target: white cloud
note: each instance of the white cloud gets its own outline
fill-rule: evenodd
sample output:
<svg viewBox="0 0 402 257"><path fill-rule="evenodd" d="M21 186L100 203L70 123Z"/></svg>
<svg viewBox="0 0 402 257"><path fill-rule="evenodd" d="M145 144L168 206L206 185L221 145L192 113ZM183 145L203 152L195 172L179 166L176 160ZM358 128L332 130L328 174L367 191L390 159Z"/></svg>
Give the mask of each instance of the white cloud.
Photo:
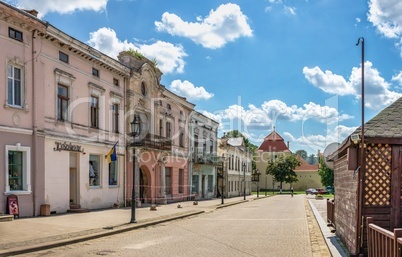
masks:
<svg viewBox="0 0 402 257"><path fill-rule="evenodd" d="M152 44L136 44L129 42L126 40L122 41L118 39L116 32L112 29L103 27L94 32L90 33L90 39L88 42L89 45L110 56L113 58L117 58L118 53L124 50L133 49L139 51L146 57L151 60L155 59L157 60L159 69L164 73L183 73L185 64L183 58L187 56L187 55L181 45L174 45L170 43L162 41L158 41Z"/></svg>
<svg viewBox="0 0 402 257"><path fill-rule="evenodd" d="M279 100L272 100L263 103L260 108L251 104L246 108L236 104L230 106L223 110L219 110L210 114L222 124L221 128L225 128L228 130L236 129L236 124L242 123L242 131L251 135L254 130L263 130L265 134L267 129L272 127L279 121L297 122L311 120L324 124L330 125L345 120L352 119L355 117L348 115L339 113L334 107L322 106L311 102L300 107L295 105L289 106L285 103ZM256 135L258 139L267 135ZM250 140L256 140L256 137ZM305 126L303 122L301 126Z"/></svg>
<svg viewBox="0 0 402 257"><path fill-rule="evenodd" d="M247 16L242 13L239 6L235 4L229 3L219 6L215 11L211 10L208 16L203 19L202 17L197 17L197 22L189 22L183 21L178 15L165 12L162 16L161 21L156 21L155 26L158 31L165 31L172 35L181 36L188 38L198 44L200 44L204 47L214 49L222 47L228 42L232 42L238 38L243 37L252 37L252 31L247 21Z"/></svg>
<svg viewBox="0 0 402 257"><path fill-rule="evenodd" d="M396 46L400 47L400 53L402 57L402 16L400 15L402 11L402 2L399 0L370 0L369 5L368 20L373 23L373 24L382 35L388 38L396 39L397 41Z"/></svg>
<svg viewBox="0 0 402 257"><path fill-rule="evenodd" d="M342 76L334 74L330 71L327 70L324 72L317 66L313 68L303 67L303 73L308 81L314 86L319 88L325 92L332 94L345 95L354 94L355 92L351 86Z"/></svg>
<svg viewBox="0 0 402 257"><path fill-rule="evenodd" d="M284 9L285 13L292 15L296 15L296 8L294 7L286 6L285 4Z"/></svg>
<svg viewBox="0 0 402 257"><path fill-rule="evenodd" d="M214 96L214 94L207 92L204 87L200 86L200 87L193 86L195 85L186 80L184 81L178 80L174 80L170 85L169 89L173 91L173 92L178 94L189 99L190 100L199 100L203 99L207 100Z"/></svg>
<svg viewBox="0 0 402 257"><path fill-rule="evenodd" d="M301 149L311 149L316 153L319 149L322 153L326 147L330 144L335 142L340 143L348 136L355 131L357 127L349 127L340 125L331 130L327 130L325 135L320 134L302 135L300 137L296 137L289 132L284 132L283 134L284 138L290 141L290 145L292 150Z"/></svg>
<svg viewBox="0 0 402 257"><path fill-rule="evenodd" d="M345 95L354 95L357 100L361 97L361 67L353 67L348 81L342 76L334 74L328 70L324 72L318 67L310 68L304 66L303 71L305 77L312 85L330 94ZM365 106L372 109L381 109L384 107L389 105L398 99L402 94L390 90L391 84L386 81L381 76L379 72L370 61L365 61L365 74L364 78L365 92Z"/></svg>
<svg viewBox="0 0 402 257"><path fill-rule="evenodd" d="M18 0L14 1L6 1L12 3L16 5L20 8L27 9L34 9L38 11L38 17L40 18L44 17L47 13L54 12L62 14L68 14L72 13L76 11L93 11L98 12L105 11L108 0L84 0L86 1L78 0L71 0L67 1L63 0L42 0L38 1L26 0Z"/></svg>

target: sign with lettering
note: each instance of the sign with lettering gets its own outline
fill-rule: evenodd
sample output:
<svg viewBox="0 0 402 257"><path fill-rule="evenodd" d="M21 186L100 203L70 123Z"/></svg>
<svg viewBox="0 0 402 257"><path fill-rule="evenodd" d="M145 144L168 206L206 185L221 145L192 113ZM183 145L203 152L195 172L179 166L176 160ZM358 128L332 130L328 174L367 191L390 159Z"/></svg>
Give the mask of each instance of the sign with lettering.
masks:
<svg viewBox="0 0 402 257"><path fill-rule="evenodd" d="M63 143L59 142L55 142L56 146L55 148L54 146L54 151L70 151L79 152L83 152L83 149L78 145L74 145L71 143L69 143L69 144L65 142Z"/></svg>

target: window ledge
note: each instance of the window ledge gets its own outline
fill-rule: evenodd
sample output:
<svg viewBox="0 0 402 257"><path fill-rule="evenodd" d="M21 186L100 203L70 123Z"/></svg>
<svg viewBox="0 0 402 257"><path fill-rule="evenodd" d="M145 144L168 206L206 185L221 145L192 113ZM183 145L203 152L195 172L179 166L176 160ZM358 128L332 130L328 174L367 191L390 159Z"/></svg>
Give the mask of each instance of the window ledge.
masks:
<svg viewBox="0 0 402 257"><path fill-rule="evenodd" d="M4 195L28 195L32 194L32 191L8 191L4 192Z"/></svg>
<svg viewBox="0 0 402 257"><path fill-rule="evenodd" d="M99 186L89 186L90 189L99 189L97 188L101 189L103 187Z"/></svg>
<svg viewBox="0 0 402 257"><path fill-rule="evenodd" d="M19 110L23 111L23 112L27 113L30 111L28 110L30 109L19 106L15 106L7 104L4 104L4 108L6 109Z"/></svg>

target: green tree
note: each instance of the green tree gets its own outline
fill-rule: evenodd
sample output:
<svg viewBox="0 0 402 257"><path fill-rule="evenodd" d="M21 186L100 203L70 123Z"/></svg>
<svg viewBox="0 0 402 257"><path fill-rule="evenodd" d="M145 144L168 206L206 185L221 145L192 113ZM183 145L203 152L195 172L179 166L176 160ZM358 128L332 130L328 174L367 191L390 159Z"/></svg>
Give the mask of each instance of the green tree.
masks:
<svg viewBox="0 0 402 257"><path fill-rule="evenodd" d="M316 156L313 154L312 154L308 156L306 161L308 162L306 163L313 165L318 163L317 160Z"/></svg>
<svg viewBox="0 0 402 257"><path fill-rule="evenodd" d="M275 180L275 181L280 182L280 193L282 193L282 182L289 183L289 184L298 181L297 175L295 171L293 170L297 167L300 166L301 162L297 159L295 155L291 155L285 157L281 156L277 159L272 161L269 161L266 170L266 174L272 175Z"/></svg>
<svg viewBox="0 0 402 257"><path fill-rule="evenodd" d="M298 155L304 159L305 161L307 158L307 151L303 150L297 150L296 153L296 155Z"/></svg>
<svg viewBox="0 0 402 257"><path fill-rule="evenodd" d="M321 178L321 183L325 186L333 186L334 184L334 171L327 166L323 158L320 158L320 164L318 172Z"/></svg>

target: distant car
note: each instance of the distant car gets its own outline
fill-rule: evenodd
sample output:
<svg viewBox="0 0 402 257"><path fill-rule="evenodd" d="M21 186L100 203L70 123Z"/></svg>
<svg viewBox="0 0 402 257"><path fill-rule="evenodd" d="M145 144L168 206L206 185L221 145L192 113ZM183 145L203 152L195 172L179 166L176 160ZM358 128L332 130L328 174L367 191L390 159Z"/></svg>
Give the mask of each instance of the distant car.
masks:
<svg viewBox="0 0 402 257"><path fill-rule="evenodd" d="M328 193L326 189L322 188L318 188L317 190L316 188L316 194L327 194Z"/></svg>
<svg viewBox="0 0 402 257"><path fill-rule="evenodd" d="M311 195L317 194L317 190L313 188L310 188L306 190L306 195L313 194Z"/></svg>

